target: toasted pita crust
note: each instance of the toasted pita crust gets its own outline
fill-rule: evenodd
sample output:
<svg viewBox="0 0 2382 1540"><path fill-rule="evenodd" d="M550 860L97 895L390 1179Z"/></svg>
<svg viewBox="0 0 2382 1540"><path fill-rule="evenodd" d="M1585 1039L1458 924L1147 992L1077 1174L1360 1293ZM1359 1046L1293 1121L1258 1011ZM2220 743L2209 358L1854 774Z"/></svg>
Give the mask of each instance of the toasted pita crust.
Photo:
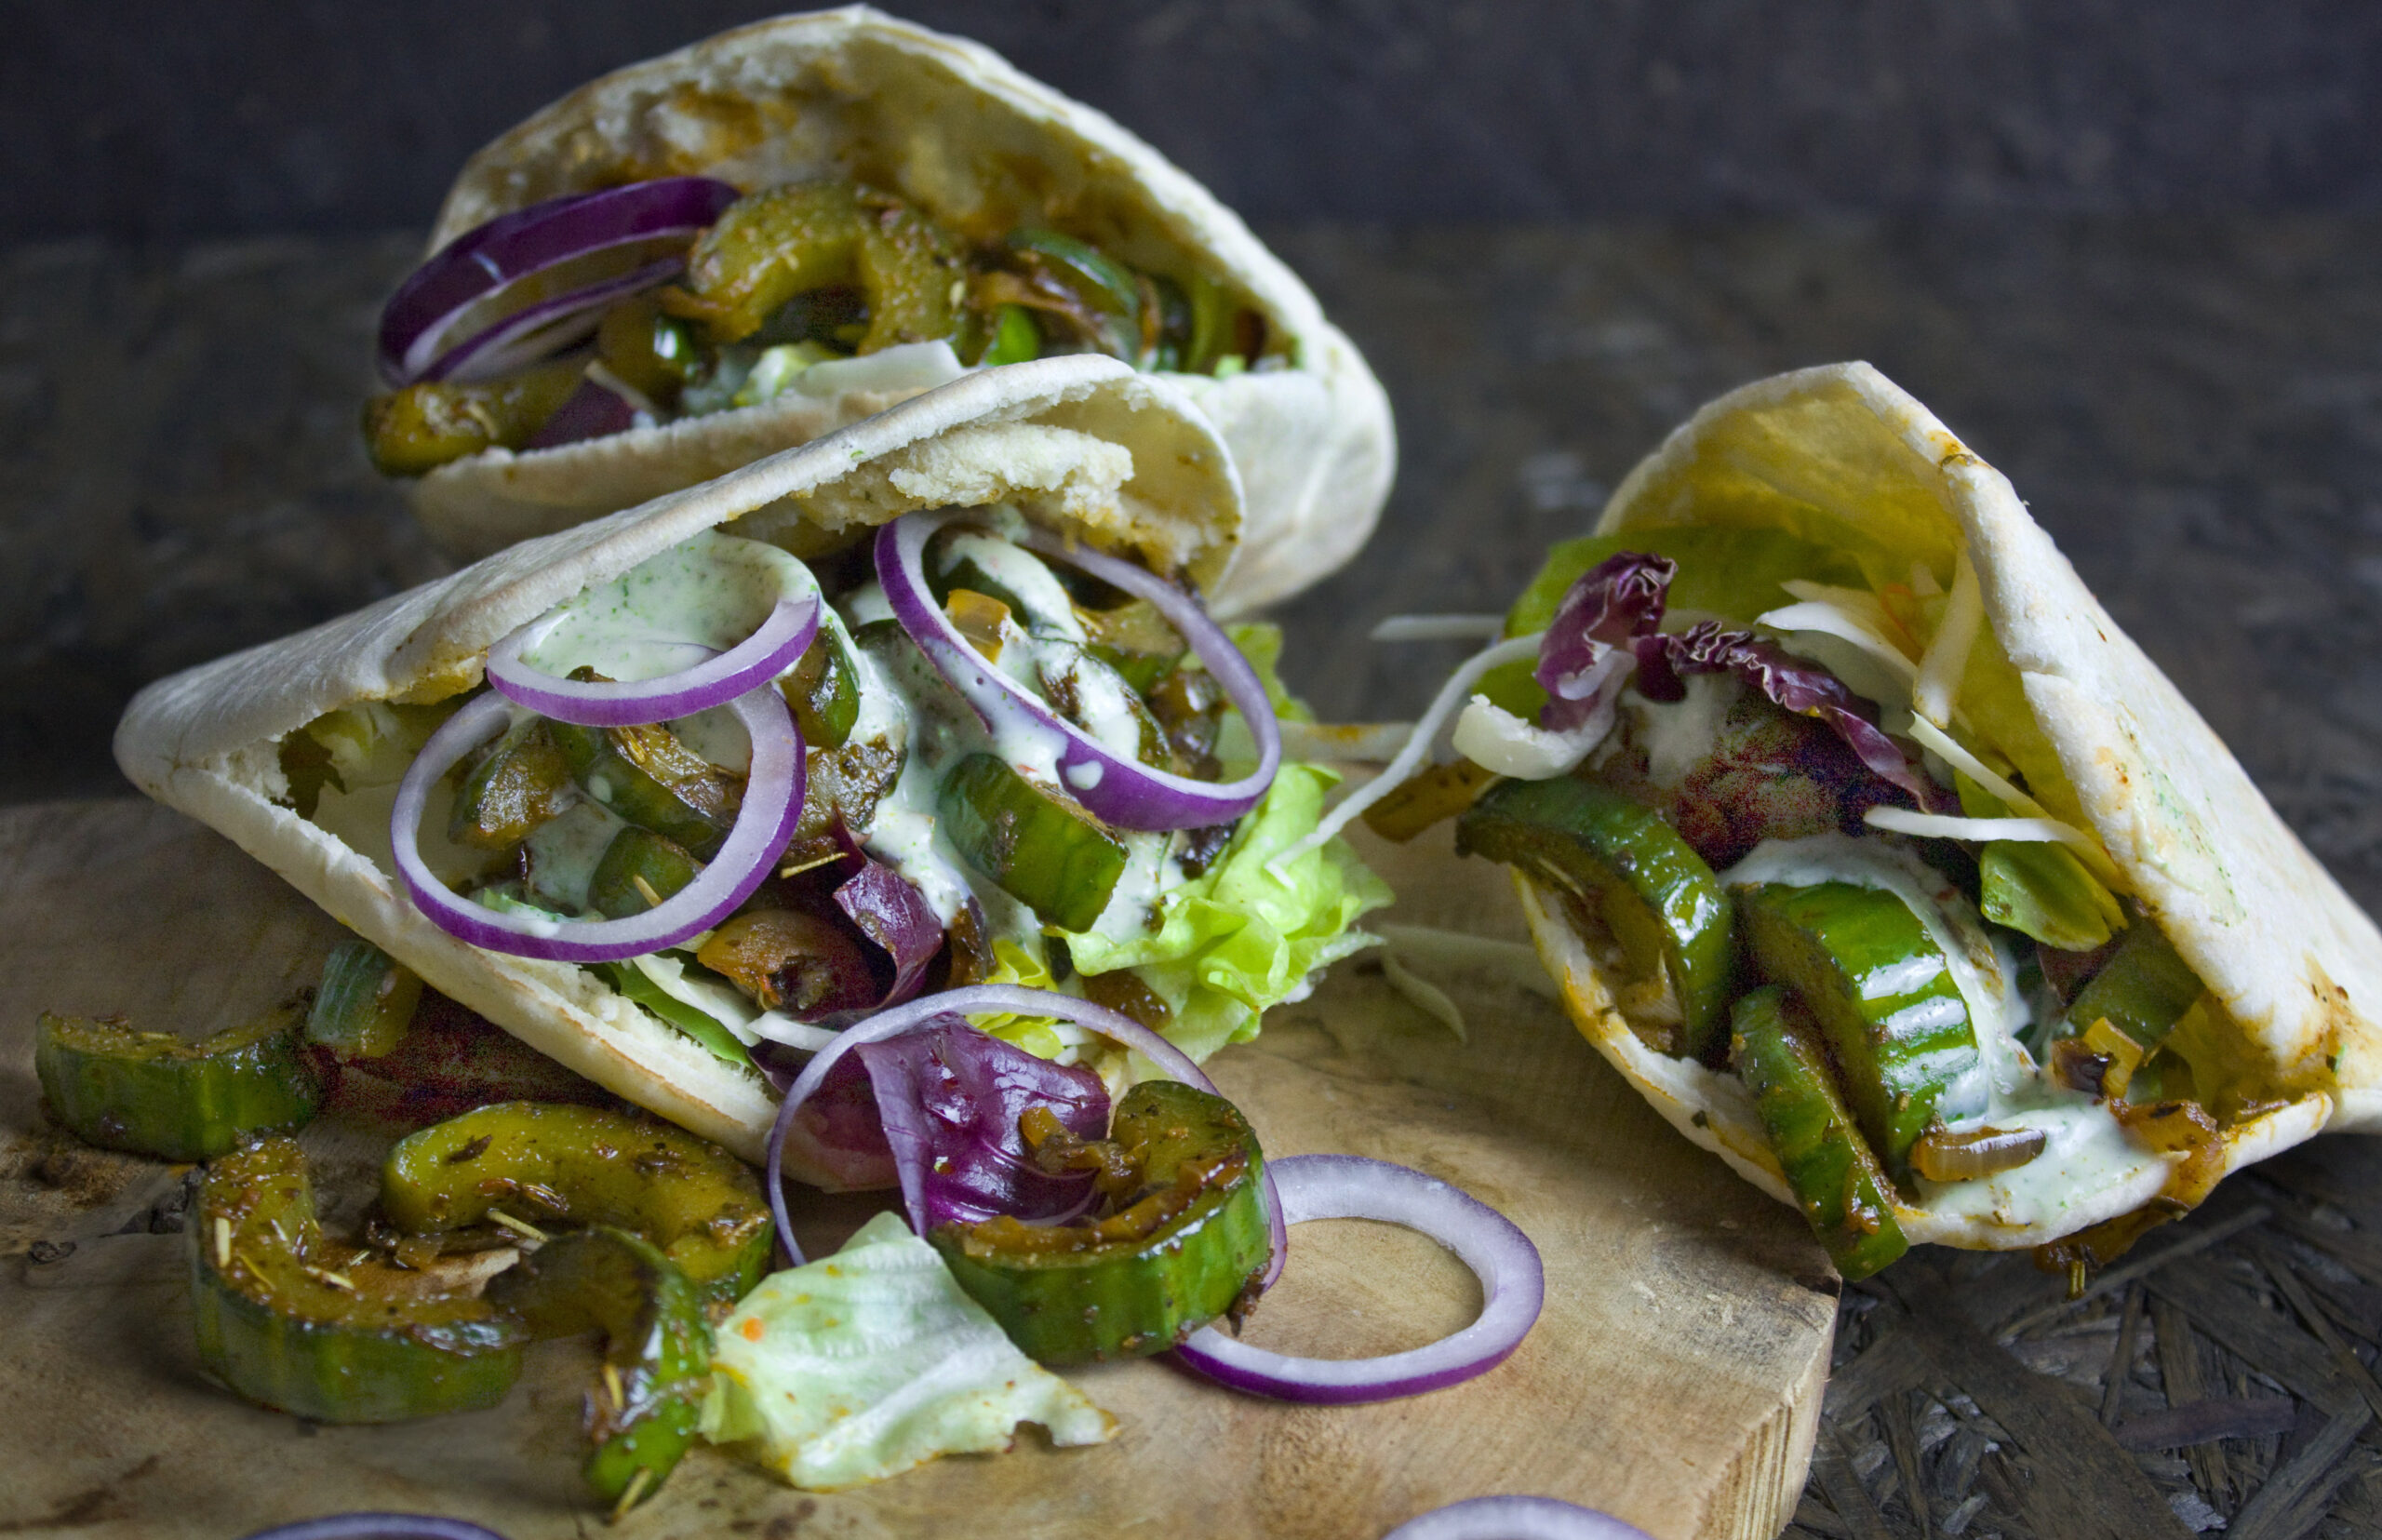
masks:
<svg viewBox="0 0 2382 1540"><path fill-rule="evenodd" d="M750 190L825 172L850 175L905 194L973 239L995 239L1027 219L1063 221L1128 262L1160 271L1198 268L1222 275L1294 344L1299 368L1222 380L1171 374L1220 428L1244 475L1249 508L1237 563L1210 592L1219 614L1265 605L1318 580L1349 558L1371 532L1389 487L1396 449L1386 398L1352 343L1326 320L1306 287L1203 188L1113 120L1024 75L988 49L857 7L757 22L602 77L552 104L474 154L448 196L430 244L433 250L490 218L542 199L639 178L702 172ZM489 451L439 469L416 483L416 510L441 543L468 557L708 478L883 408L890 397L860 392L831 400L791 399L538 452Z"/></svg>
<svg viewBox="0 0 2382 1540"><path fill-rule="evenodd" d="M2094 597L2000 474L1967 449L1926 409L1866 363L1810 368L1753 383L1707 405L1623 481L1598 523L1599 535L1687 524L1780 528L1902 565L1920 559L1944 574L1963 549L1978 573L1991 634L2016 670L2035 728L2068 784L2034 789L2097 831L2138 900L2207 985L2236 1067L2226 1095L2258 1110L2225 1130L2228 1172L2327 1130L2382 1131L2382 935L2280 819L2225 745ZM1735 1079L1650 1051L1622 1019L1596 962L1554 904L1516 876L1535 938L1580 1029L1681 1132L1783 1201L1788 1196L1744 1089ZM2035 1244L2131 1211L2157 1193L2140 1178L2076 1195L2059 1224L2013 1226L1968 1216L1899 1210L1912 1239L1994 1249Z"/></svg>
<svg viewBox="0 0 2382 1540"><path fill-rule="evenodd" d="M138 787L226 834L339 919L415 970L430 984L573 1070L753 1160L776 1109L767 1086L638 1010L582 968L475 949L436 928L401 892L387 852L355 849L287 807L277 741L327 711L363 701L437 700L477 682L486 648L566 597L616 576L702 530L743 520L734 532L766 536L877 526L913 509L1010 500L1037 520L1206 582L1225 569L1241 513L1238 475L1215 430L1171 388L1108 358L1057 358L970 377L729 475L502 552L459 572L306 632L154 683L136 698L115 734L116 760ZM832 1186L834 1172L796 1166L796 1174Z"/></svg>

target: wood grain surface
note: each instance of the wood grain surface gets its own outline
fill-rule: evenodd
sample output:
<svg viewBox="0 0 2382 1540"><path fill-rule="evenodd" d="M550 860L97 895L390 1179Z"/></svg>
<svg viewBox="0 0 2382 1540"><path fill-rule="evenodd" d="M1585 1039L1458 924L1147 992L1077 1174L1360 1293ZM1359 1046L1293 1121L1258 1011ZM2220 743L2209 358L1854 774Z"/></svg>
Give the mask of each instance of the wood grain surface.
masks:
<svg viewBox="0 0 2382 1540"><path fill-rule="evenodd" d="M1613 1511L1659 1536L1768 1539L1792 1514L1812 1447L1835 1316L1837 1283L1801 1225L1664 1127L1516 973L1456 964L1434 979L1464 1005L1468 1041L1407 1001L1378 966L1345 964L1308 1000L1276 1010L1258 1043L1224 1051L1210 1066L1276 1154L1345 1150L1408 1163L1454 1182L1511 1215L1539 1245L1549 1274L1546 1315L1510 1361L1464 1387L1377 1407L1299 1408L1233 1395L1156 1361L1105 1366L1075 1376L1124 1426L1113 1444L1059 1452L1027 1430L1009 1456L952 1458L852 1493L806 1495L705 1449L622 1533L824 1537L948 1533L962 1520L1010 1539L1098 1534L1375 1537L1412 1514L1471 1494L1517 1491L1556 1495ZM0 814L0 1404L16 1410L0 1452L0 1532L227 1540L270 1522L360 1507L435 1509L482 1520L518 1540L584 1533L598 1517L577 1492L577 1399L594 1359L582 1343L542 1346L512 1397L498 1410L386 1428L320 1427L242 1404L201 1378L191 1342L175 1168L87 1151L45 1124L30 1059L36 1011L120 1012L192 1036L231 1023L309 983L336 928L263 868L179 814L127 801L38 804ZM1284 1280L1249 1325L1254 1340L1287 1350L1347 1355L1415 1346L1469 1318L1478 1285L1436 1246L1386 1225L1302 1225ZM1513 938L1519 933L1498 872L1436 848L1368 850L1406 895L1391 920ZM335 1225L357 1216L380 1152L362 1131L331 1117L308 1131ZM831 1242L868 1211L850 1199L805 1208L805 1243Z"/></svg>

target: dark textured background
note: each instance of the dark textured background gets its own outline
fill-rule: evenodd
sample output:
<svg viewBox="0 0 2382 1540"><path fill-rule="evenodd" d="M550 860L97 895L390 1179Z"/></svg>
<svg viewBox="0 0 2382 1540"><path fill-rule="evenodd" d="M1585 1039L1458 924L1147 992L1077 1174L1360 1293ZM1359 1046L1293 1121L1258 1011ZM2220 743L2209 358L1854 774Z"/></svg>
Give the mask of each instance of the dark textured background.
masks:
<svg viewBox="0 0 2382 1540"><path fill-rule="evenodd" d="M1022 67L1131 125L1253 219L1400 221L1766 212L2037 209L2102 212L2371 208L2382 202L2382 7L2362 0L909 0L901 14L985 40ZM0 8L0 238L96 233L125 238L423 226L458 161L491 135L585 78L772 10L718 0L661 6L619 0L11 0Z"/></svg>

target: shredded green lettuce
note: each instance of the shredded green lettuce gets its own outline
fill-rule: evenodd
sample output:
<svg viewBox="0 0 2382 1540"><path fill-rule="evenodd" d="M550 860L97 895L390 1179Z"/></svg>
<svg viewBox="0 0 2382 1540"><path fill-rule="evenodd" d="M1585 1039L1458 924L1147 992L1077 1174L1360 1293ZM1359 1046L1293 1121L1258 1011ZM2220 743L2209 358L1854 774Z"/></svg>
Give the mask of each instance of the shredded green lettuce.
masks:
<svg viewBox="0 0 2382 1540"><path fill-rule="evenodd" d="M1987 842L1980 855L1980 911L1987 920L2016 930L2043 944L2066 951L2089 951L2105 944L2127 921L2116 898L2067 846L2050 841L1995 841ZM2007 806L1965 775L1955 774L1963 815L1974 818L2009 817Z"/></svg>
<svg viewBox="0 0 2382 1540"><path fill-rule="evenodd" d="M694 1039L723 1062L751 1067L752 1061L744 1046L724 1024L701 1008L673 994L649 973L648 964L671 965L676 959L656 956L590 965L595 972L625 998Z"/></svg>
<svg viewBox="0 0 2382 1540"><path fill-rule="evenodd" d="M1312 973L1377 940L1348 929L1362 914L1389 904L1393 895L1341 839L1304 853L1277 876L1266 864L1316 827L1327 791L1340 777L1320 766L1285 764L1265 797L1245 819L1224 855L1210 870L1162 898L1158 929L1117 941L1091 932L1064 936L1077 971L1091 975L1130 967L1172 1011L1162 1034L1195 1060L1202 1060L1227 1043L1253 1038L1265 1009L1304 995Z"/></svg>
<svg viewBox="0 0 2382 1540"><path fill-rule="evenodd" d="M1038 1423L1061 1447L1104 1442L1116 1433L1115 1420L1071 1386L1022 1354L985 1310L960 1289L938 1253L892 1213L880 1213L832 1257L773 1274L744 1298L716 1332L712 1387L702 1412L701 1432L715 1443L730 1444L799 1488L831 1492L893 1476L942 1454L1005 1451L1020 1422Z"/></svg>

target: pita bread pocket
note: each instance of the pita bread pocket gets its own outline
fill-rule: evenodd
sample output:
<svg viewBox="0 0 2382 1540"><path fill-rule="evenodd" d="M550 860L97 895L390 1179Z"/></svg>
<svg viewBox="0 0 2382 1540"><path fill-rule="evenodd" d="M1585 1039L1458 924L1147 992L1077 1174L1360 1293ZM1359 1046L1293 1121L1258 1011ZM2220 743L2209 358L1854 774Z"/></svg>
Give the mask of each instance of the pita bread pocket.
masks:
<svg viewBox="0 0 2382 1540"><path fill-rule="evenodd" d="M815 1022L826 1009L865 1009L946 976L1054 986L1048 931L1072 929L1073 968L1198 1056L1255 1029L1258 1011L1360 939L1345 923L1380 898L1376 880L1337 851L1269 897L1268 925L1238 914L1213 883L1312 826L1329 777L1290 765L1197 831L1094 817L1093 783L1032 722L989 736L870 573L885 571L882 528L909 515L928 539L907 571L949 587L951 610L997 621L987 635L1034 665L1079 739L1131 721L1204 728L1227 764L1237 726L1276 743L1262 680L1176 591L1171 610L1100 590L1077 605L1063 583L1109 552L1198 585L1229 566L1241 491L1217 432L1166 384L1110 359L1065 356L974 375L722 478L502 552L445 579L293 636L153 684L135 700L116 735L118 763L143 791L218 828L433 985L592 1080L756 1159L779 1102L746 1051L764 1038L815 1050L834 1035ZM542 934L579 934L572 913L642 918L646 905L603 906L604 852L674 850L681 884L695 850L723 864L763 795L764 741L756 729L720 743L719 708L670 726L581 730L518 709L517 669L555 692L591 689L561 678L582 656L630 681L683 666L689 642L727 649L764 614L815 610L817 631L787 671L730 703L735 711L783 696L808 737L808 796L794 796L784 858L756 866L754 901L674 949L581 964L484 948L436 924L398 873L391 815L410 784L429 806L409 845L457 909ZM1090 876L1005 868L951 830L953 764L1010 766L1000 807L1052 826L1047 844L1113 855ZM1269 936L1272 976L1217 991L1198 920L1147 930L1143 914L1180 887L1243 948ZM881 1164L796 1135L786 1146L794 1173L824 1185L881 1185ZM493 710L515 721L466 779L442 773L441 726ZM737 928L781 900L803 943L787 960ZM1136 775L1163 791L1147 738L1135 738L1104 789L1111 807ZM676 904L666 864L626 869L649 904ZM1050 1026L993 1027L1072 1059ZM925 908L924 947L886 928ZM657 785L676 791L664 820L639 810ZM1255 699L1265 724L1224 713L1225 700ZM864 916L850 882L891 904ZM1232 792L1221 775L1172 795ZM1167 716L1173 694L1206 703ZM1066 927L1042 910L1079 905Z"/></svg>
<svg viewBox="0 0 2382 1540"><path fill-rule="evenodd" d="M1465 760L1378 798L1375 824L1504 774L1463 812L1459 847L1509 863L1539 950L1581 1031L1682 1133L1812 1220L1849 1277L1874 1270L1916 1240L1992 1250L2048 1244L2069 1265L2109 1258L2148 1225L2196 1205L2223 1175L2325 1131L2382 1129L2382 936L2281 821L2223 743L2089 592L2001 475L1873 368L1847 363L1761 380L1706 406L1626 478L1590 537L1558 546L1492 647L1440 697Z"/></svg>
<svg viewBox="0 0 2382 1540"><path fill-rule="evenodd" d="M1218 613L1239 613L1290 594L1344 564L1370 534L1393 474L1394 438L1385 394L1301 281L1205 190L1111 119L1027 78L984 47L851 7L756 22L597 79L542 110L474 154L449 193L430 242L432 259L392 301L382 334L382 372L399 390L368 412L368 437L385 470L410 475L416 511L442 544L468 557L682 489L843 426L977 365L1069 351L1104 351L1170 379L1215 423L1240 467L1248 505L1234 564L1208 592ZM542 363L595 334L596 349Z"/></svg>

